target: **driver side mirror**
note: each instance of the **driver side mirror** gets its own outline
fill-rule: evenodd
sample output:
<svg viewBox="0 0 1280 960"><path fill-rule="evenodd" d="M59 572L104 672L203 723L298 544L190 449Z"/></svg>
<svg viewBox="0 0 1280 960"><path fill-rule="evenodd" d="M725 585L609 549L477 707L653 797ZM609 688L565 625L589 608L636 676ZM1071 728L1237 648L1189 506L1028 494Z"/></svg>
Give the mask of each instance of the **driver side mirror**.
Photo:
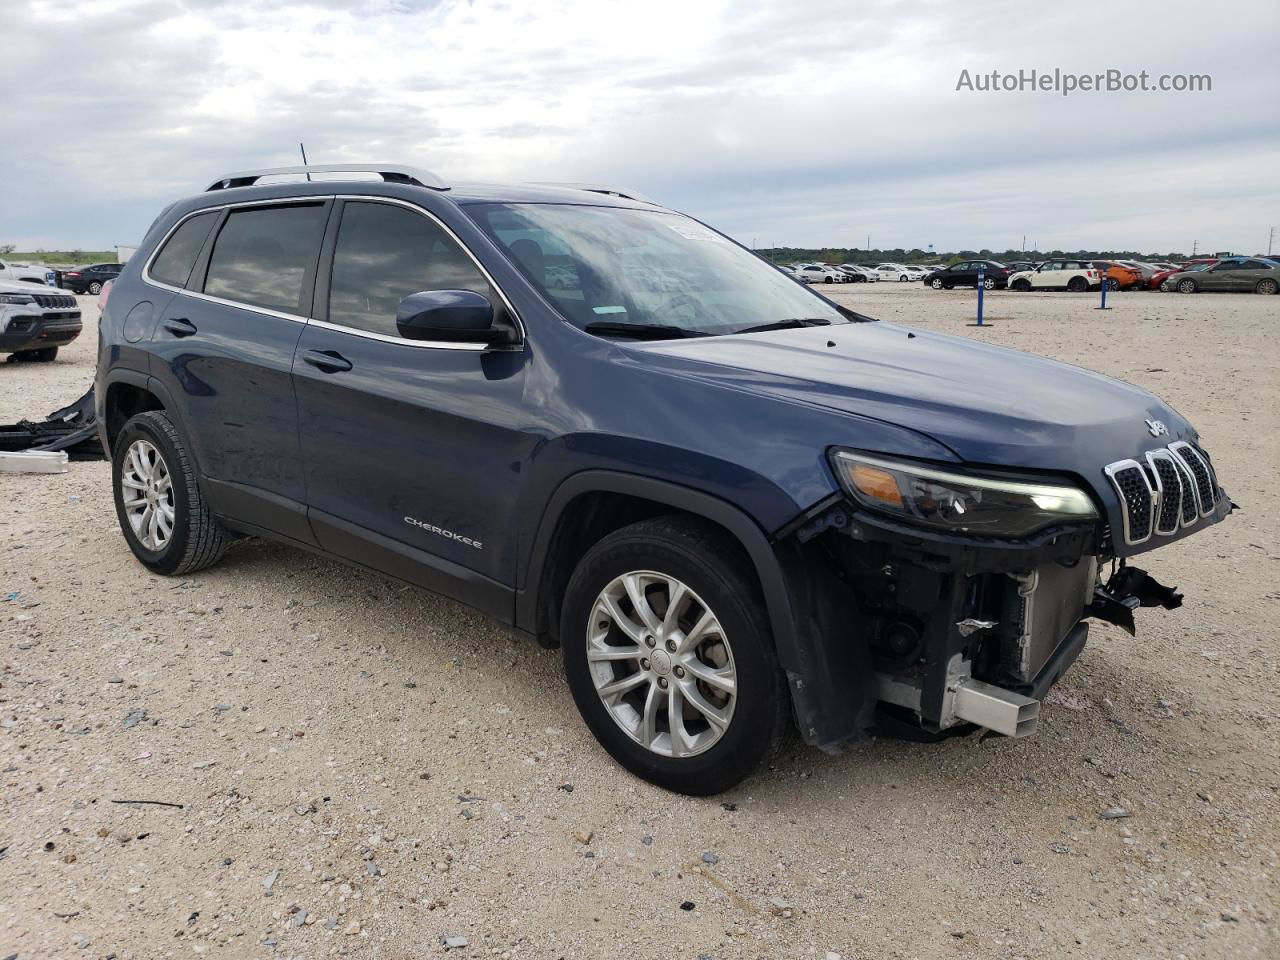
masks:
<svg viewBox="0 0 1280 960"><path fill-rule="evenodd" d="M495 312L488 298L473 291L460 289L423 291L406 296L400 301L396 315L396 324L399 335L411 340L459 343L478 343L492 346L514 342L514 332L509 326L495 322Z"/></svg>

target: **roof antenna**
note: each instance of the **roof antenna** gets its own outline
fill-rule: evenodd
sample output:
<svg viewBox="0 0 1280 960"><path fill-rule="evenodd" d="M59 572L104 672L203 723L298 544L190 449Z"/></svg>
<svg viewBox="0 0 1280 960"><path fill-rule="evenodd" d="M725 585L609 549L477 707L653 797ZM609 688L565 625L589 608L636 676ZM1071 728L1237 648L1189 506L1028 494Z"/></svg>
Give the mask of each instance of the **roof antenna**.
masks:
<svg viewBox="0 0 1280 960"><path fill-rule="evenodd" d="M305 147L303 143L299 141L299 146L304 167L308 165L308 163L305 151ZM306 179L309 183L312 179L309 172L306 175Z"/></svg>

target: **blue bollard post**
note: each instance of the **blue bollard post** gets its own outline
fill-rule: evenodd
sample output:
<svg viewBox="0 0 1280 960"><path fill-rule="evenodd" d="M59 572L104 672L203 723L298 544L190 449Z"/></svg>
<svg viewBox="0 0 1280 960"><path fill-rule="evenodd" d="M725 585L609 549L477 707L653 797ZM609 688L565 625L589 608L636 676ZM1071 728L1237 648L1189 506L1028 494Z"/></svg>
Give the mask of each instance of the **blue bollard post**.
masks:
<svg viewBox="0 0 1280 960"><path fill-rule="evenodd" d="M977 288L978 294L976 323L969 324L967 325L981 327L985 326L983 317L984 305L985 273L985 266L980 266L977 279Z"/></svg>
<svg viewBox="0 0 1280 960"><path fill-rule="evenodd" d="M1105 271L1100 271L1101 275L1100 289L1101 293L1100 306L1094 309L1103 310L1111 309L1106 306L1106 298L1108 283Z"/></svg>

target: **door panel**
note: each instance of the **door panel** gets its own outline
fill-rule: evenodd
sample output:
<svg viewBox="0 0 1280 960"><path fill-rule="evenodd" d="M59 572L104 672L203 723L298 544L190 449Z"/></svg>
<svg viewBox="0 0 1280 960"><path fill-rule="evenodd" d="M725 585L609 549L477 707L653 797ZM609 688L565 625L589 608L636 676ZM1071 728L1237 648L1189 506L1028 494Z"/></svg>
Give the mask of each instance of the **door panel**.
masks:
<svg viewBox="0 0 1280 960"><path fill-rule="evenodd" d="M513 617L516 556L515 517L522 467L537 439L520 428L527 420L523 407L525 355L521 349L485 350L427 344L402 338L395 318L400 299L423 290L468 289L488 297L498 314L514 322L490 280L449 233L421 209L407 205L348 200L337 210L320 268L318 314L326 319L309 324L298 344L293 367L310 523L324 548L470 603L507 622Z"/></svg>
<svg viewBox="0 0 1280 960"><path fill-rule="evenodd" d="M314 543L305 515L305 495L292 370L295 347L305 327L322 233L331 203L314 201L236 208L223 217L188 283L189 290L176 295L157 319L153 334L151 371L174 398L214 510L222 516L267 529L306 543Z"/></svg>
<svg viewBox="0 0 1280 960"><path fill-rule="evenodd" d="M509 603L497 585L515 585L515 512L521 467L534 442L514 426L522 422L523 354L424 348L407 343L392 343L314 324L301 335L294 367L308 504L313 527L321 547L466 601L506 620L513 611L490 607ZM449 568L455 566L493 581L494 591L470 597L460 591L468 578ZM314 350L350 363L350 369L324 369L303 360Z"/></svg>

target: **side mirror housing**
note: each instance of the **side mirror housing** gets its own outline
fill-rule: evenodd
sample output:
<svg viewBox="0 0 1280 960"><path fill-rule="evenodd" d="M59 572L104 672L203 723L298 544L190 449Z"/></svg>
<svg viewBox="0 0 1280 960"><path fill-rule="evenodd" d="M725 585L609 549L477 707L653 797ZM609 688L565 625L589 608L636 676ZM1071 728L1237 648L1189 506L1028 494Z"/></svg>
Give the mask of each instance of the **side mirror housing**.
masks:
<svg viewBox="0 0 1280 960"><path fill-rule="evenodd" d="M497 345L512 342L512 330L495 322L495 311L487 297L473 291L457 289L423 291L404 297L399 303L396 316L397 329L401 337L413 340Z"/></svg>

